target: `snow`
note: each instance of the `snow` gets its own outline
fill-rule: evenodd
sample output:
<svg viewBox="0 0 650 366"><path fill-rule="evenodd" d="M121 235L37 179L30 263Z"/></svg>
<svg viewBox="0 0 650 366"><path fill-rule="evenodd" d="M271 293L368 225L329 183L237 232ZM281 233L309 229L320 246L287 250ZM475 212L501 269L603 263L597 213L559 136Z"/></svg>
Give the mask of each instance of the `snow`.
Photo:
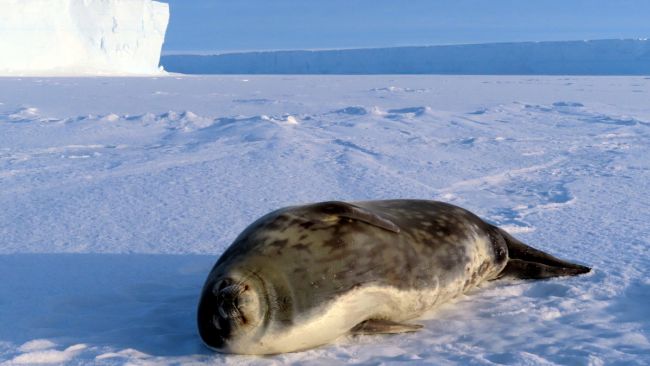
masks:
<svg viewBox="0 0 650 366"><path fill-rule="evenodd" d="M168 71L189 74L420 74L551 75L650 75L650 42L646 39L626 39L621 40L564 41L540 42L498 43L434 46L304 51L276 51L220 54L216 55L163 55L161 62Z"/></svg>
<svg viewBox="0 0 650 366"><path fill-rule="evenodd" d="M650 363L650 228L650 139L649 77L380 76L207 76L150 78L0 78L0 365L35 364L105 365L230 364L375 364L496 365L610 364L643 365ZM391 336L343 337L334 344L304 352L267 357L218 355L203 347L195 330L194 315L202 282L220 253L252 220L273 209L292 204L334 199L358 200L402 197L439 199L465 207L511 231L535 247L595 268L589 275L543 281L494 281L425 316L421 332Z"/></svg>
<svg viewBox="0 0 650 366"><path fill-rule="evenodd" d="M0 75L104 75L127 74L158 74L162 71L159 67L160 54L169 18L168 4L146 0L0 0L0 71Z"/></svg>

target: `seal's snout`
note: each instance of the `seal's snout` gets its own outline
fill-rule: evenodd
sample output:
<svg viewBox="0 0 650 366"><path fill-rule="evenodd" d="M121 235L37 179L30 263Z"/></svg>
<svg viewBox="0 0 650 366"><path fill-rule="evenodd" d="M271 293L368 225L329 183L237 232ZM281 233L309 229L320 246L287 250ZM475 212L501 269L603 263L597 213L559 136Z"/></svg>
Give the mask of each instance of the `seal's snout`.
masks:
<svg viewBox="0 0 650 366"><path fill-rule="evenodd" d="M238 284L228 284L224 281L217 293L217 311L222 318L232 320L238 322L247 323L240 309L240 295L247 290L246 286Z"/></svg>
<svg viewBox="0 0 650 366"><path fill-rule="evenodd" d="M232 278L224 278L205 286L198 309L198 325L201 338L210 348L220 351L228 349L232 342L250 332L260 323L264 313L260 299L259 291L251 281L238 281Z"/></svg>

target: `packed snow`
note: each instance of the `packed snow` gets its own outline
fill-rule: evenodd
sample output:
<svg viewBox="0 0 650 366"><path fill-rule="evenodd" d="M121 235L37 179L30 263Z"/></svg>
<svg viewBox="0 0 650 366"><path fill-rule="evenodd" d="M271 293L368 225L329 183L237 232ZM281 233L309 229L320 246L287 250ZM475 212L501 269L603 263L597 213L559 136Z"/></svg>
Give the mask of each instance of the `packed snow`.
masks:
<svg viewBox="0 0 650 366"><path fill-rule="evenodd" d="M150 78L0 78L0 354L0 364L140 365L195 364L314 364L555 365L647 365L650 361L650 114L648 77L366 76L329 77L209 76ZM203 347L195 330L195 311L201 286L214 261L241 230L262 214L285 205L326 200L359 200L409 197L441 200L460 205L509 230L525 242L566 259L593 266L592 274L541 281L493 281L426 315L421 332L388 336L343 337L333 344L303 352L266 357L220 355Z"/></svg>
<svg viewBox="0 0 650 366"><path fill-rule="evenodd" d="M169 17L168 4L146 0L0 0L0 75L104 75L127 74L160 74L159 60Z"/></svg>
<svg viewBox="0 0 650 366"><path fill-rule="evenodd" d="M624 40L608 40L496 43L432 46L303 51L276 51L220 54L216 55L163 55L161 62L168 71L189 74L415 74L528 75L650 75L650 41L646 39L628 39Z"/></svg>

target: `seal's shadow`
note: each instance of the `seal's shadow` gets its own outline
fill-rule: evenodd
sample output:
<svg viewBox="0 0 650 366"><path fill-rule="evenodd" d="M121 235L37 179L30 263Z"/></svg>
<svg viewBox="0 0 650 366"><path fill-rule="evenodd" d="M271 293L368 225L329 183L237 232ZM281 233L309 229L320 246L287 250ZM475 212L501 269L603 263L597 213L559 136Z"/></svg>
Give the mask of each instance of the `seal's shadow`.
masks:
<svg viewBox="0 0 650 366"><path fill-rule="evenodd" d="M63 346L82 343L90 346L107 347L113 350L135 349L154 356L174 356L212 353L202 345L196 330L195 311L201 287L214 261L216 256L179 255L103 254L15 254L0 256L0 325L0 341L19 345L37 339L47 339Z"/></svg>

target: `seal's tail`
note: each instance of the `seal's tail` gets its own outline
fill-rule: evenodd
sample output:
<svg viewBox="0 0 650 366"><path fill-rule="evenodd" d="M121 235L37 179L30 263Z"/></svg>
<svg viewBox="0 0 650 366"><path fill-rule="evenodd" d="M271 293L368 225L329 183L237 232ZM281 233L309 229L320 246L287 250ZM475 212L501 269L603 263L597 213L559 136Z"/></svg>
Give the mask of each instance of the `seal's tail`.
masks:
<svg viewBox="0 0 650 366"><path fill-rule="evenodd" d="M498 229L507 244L509 259L506 266L499 277L511 277L523 279L541 279L562 276L572 276L590 272L591 268L562 260L551 255L531 247L523 243L501 229Z"/></svg>

